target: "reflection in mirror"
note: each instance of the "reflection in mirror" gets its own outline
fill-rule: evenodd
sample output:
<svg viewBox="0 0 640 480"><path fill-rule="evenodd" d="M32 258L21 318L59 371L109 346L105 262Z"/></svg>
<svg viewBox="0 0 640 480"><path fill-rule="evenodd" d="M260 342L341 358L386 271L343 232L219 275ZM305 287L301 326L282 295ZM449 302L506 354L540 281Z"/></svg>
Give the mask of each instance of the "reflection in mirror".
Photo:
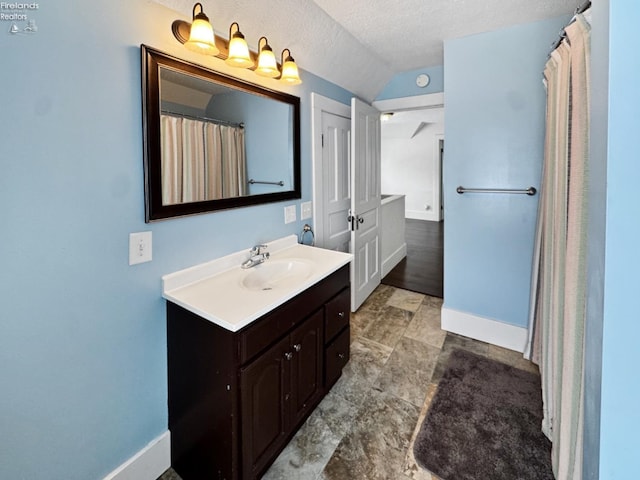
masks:
<svg viewBox="0 0 640 480"><path fill-rule="evenodd" d="M143 60L145 151L145 200L147 221L176 216L296 198L300 198L299 147L299 98L239 81L142 46Z"/></svg>

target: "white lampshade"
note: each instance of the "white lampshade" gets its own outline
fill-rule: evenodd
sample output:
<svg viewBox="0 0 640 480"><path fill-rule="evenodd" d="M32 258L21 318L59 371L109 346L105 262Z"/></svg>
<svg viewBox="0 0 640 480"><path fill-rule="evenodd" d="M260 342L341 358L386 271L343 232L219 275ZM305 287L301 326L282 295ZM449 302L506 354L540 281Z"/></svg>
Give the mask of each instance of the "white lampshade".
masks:
<svg viewBox="0 0 640 480"><path fill-rule="evenodd" d="M278 76L280 74L275 56L271 48L268 44L265 37L262 37L259 42L259 51L258 64L255 73L261 76L269 77L273 78ZM264 38L265 45L260 49L260 44Z"/></svg>
<svg viewBox="0 0 640 480"><path fill-rule="evenodd" d="M282 73L280 80L290 85L297 85L302 83L299 74L298 68L293 58L289 55L284 59L284 50L283 52ZM289 51L285 49L285 51Z"/></svg>
<svg viewBox="0 0 640 480"><path fill-rule="evenodd" d="M235 67L244 68L250 67L254 65L254 63L251 59L248 46L242 34L239 30L238 24L234 22L230 28L229 53L228 57L225 61L227 64ZM236 28L235 33L231 34L231 30L235 24Z"/></svg>
<svg viewBox="0 0 640 480"><path fill-rule="evenodd" d="M213 29L207 16L201 11L197 14L195 13L196 7L203 8L199 3L194 6L193 17L193 22L191 26L190 35L188 41L184 44L187 49L201 54L214 55L219 54L219 51L215 44L215 39Z"/></svg>

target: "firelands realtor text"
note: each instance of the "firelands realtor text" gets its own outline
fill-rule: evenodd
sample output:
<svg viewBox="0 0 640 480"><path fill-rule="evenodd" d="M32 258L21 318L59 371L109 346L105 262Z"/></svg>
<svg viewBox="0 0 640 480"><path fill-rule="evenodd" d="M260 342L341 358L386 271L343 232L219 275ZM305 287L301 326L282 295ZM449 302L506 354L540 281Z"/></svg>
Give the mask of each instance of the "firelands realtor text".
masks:
<svg viewBox="0 0 640 480"><path fill-rule="evenodd" d="M20 3L0 2L0 20L19 21L23 20L27 20L27 15L26 11L31 11L39 9L39 3Z"/></svg>

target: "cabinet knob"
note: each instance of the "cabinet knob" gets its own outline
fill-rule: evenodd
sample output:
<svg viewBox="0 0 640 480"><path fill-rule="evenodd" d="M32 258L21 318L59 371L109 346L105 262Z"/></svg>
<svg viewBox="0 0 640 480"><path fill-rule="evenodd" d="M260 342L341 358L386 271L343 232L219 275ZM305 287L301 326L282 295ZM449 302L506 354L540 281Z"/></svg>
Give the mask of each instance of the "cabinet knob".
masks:
<svg viewBox="0 0 640 480"><path fill-rule="evenodd" d="M293 347L296 352L300 352L301 348L302 348L301 344L295 344Z"/></svg>
<svg viewBox="0 0 640 480"><path fill-rule="evenodd" d="M338 317L343 318L345 316L345 312L339 312L338 315Z"/></svg>
<svg viewBox="0 0 640 480"><path fill-rule="evenodd" d="M285 355L284 354L286 360L291 360L293 356L293 353L291 352L286 352Z"/></svg>
<svg viewBox="0 0 640 480"><path fill-rule="evenodd" d="M345 354L343 353L338 353L338 357L339 359L343 359L345 358Z"/></svg>

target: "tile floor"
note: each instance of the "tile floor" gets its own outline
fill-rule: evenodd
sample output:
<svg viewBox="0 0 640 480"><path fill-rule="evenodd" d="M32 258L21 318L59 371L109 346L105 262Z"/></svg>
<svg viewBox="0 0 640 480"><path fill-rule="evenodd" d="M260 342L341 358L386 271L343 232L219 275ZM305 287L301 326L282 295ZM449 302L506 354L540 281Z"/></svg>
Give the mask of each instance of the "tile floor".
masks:
<svg viewBox="0 0 640 480"><path fill-rule="evenodd" d="M537 367L515 352L446 332L440 329L441 299L412 292L381 284L360 309L351 316L351 358L340 379L304 424L264 476L262 480L439 480L417 466L412 453L413 439L422 422L452 349L461 348L537 373ZM159 480L181 480L170 468Z"/></svg>

